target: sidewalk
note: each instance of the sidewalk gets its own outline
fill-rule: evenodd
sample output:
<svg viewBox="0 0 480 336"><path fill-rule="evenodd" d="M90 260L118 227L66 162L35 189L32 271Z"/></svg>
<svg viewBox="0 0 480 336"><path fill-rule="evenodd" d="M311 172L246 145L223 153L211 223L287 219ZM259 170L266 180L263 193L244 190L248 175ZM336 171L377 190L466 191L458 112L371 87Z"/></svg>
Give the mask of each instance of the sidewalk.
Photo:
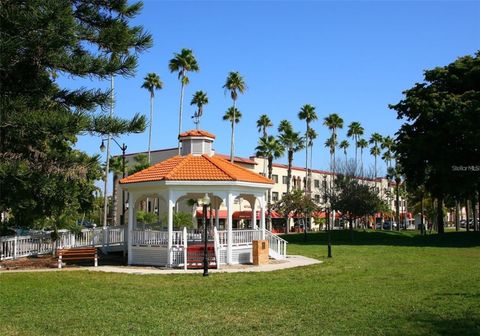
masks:
<svg viewBox="0 0 480 336"><path fill-rule="evenodd" d="M250 272L266 272L279 270L322 263L322 261L298 255L289 255L286 260L272 260L270 264L258 266L242 264L239 265L223 266L219 269L209 269L209 273L227 273ZM168 269L145 266L101 266L97 267L87 267L88 271L108 272L144 275L155 274L196 274L203 273L203 269L191 269L187 270L179 269Z"/></svg>

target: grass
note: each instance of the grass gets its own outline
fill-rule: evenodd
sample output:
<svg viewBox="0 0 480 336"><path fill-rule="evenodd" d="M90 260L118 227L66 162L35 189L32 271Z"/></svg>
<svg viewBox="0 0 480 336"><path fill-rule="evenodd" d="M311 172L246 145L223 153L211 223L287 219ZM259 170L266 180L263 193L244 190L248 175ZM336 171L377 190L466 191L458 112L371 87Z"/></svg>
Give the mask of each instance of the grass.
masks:
<svg viewBox="0 0 480 336"><path fill-rule="evenodd" d="M213 274L207 278L196 275L141 276L80 271L0 274L0 335L346 335L480 335L480 235L476 233L447 233L442 238L434 235L423 237L410 233L384 232L355 232L354 244L350 241L348 232L333 232L333 259L326 259L325 233L310 234L305 244L302 235L289 235L289 254L300 254L324 260L323 264L268 273Z"/></svg>

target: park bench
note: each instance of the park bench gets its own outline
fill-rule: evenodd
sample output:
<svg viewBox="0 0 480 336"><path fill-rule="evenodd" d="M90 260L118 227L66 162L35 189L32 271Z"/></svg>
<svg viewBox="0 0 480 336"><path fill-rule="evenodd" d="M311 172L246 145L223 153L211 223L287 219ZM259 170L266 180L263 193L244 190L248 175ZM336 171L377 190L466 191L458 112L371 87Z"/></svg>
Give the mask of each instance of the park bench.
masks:
<svg viewBox="0 0 480 336"><path fill-rule="evenodd" d="M97 249L94 247L80 247L76 248L66 248L57 250L58 262L58 268L62 268L62 261L81 260L94 260L94 266L97 267L98 265L98 258Z"/></svg>

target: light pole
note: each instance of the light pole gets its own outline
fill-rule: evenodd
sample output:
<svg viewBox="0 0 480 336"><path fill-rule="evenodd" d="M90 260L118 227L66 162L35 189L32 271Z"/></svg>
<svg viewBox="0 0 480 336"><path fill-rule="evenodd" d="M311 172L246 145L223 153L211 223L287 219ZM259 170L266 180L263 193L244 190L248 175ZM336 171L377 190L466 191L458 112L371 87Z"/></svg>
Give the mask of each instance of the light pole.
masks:
<svg viewBox="0 0 480 336"><path fill-rule="evenodd" d="M327 226L328 246L328 258L332 258L331 243L330 222L330 215L328 212L327 201L328 203L327 186L326 175L323 176L324 194L325 213L325 217L327 222Z"/></svg>
<svg viewBox="0 0 480 336"><path fill-rule="evenodd" d="M204 277L209 275L208 270L208 238L207 221L207 217L206 219L208 207L210 204L210 199L207 193L206 192L204 197L198 200L198 204L202 204L203 208L202 217L202 222L204 229L204 245L203 266L204 270L203 275Z"/></svg>
<svg viewBox="0 0 480 336"><path fill-rule="evenodd" d="M125 162L126 158L126 154L125 154L127 147L124 142L121 146L114 137L113 137L108 138L114 141L121 150L122 152L122 178L126 178L126 173L125 168L126 170ZM125 209L125 197L123 189L122 192L122 213L120 218L121 224L122 225L124 225ZM106 148L105 144L104 146L104 141L109 140L107 139L102 139L102 143L100 147L101 152L104 152ZM107 218L107 213L105 205L104 207L104 227L106 226ZM105 185L107 185L108 181L108 172L109 162L107 162L106 169L106 175L105 179L106 181ZM107 200L107 189L105 186L104 204L106 204ZM109 159L107 154L107 160Z"/></svg>

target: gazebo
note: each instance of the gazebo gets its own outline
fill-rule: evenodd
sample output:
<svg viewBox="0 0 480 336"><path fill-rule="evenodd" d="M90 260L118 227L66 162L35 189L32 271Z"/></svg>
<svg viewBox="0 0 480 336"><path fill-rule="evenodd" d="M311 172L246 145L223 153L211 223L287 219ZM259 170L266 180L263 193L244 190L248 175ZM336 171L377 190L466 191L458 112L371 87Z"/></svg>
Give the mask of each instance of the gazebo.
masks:
<svg viewBox="0 0 480 336"><path fill-rule="evenodd" d="M214 154L212 147L215 135L202 130L192 130L178 135L181 142L181 155L175 156L125 178L120 181L121 188L129 193L128 208L128 232L127 236L128 264L135 264L187 268L191 259L190 252L194 253L193 247L204 238L200 232L192 229L174 227L174 213L183 208L192 209L191 200L201 199L207 193L211 201L210 205L216 215L215 224L209 235L209 247L214 253L214 263L217 268L223 264L235 264L252 262L252 241L258 239L267 239L270 243L270 257L280 259L286 257L286 241L265 229L266 200L265 195L272 187L273 181ZM156 199L158 219L164 212L166 220L165 228L155 230L137 226L136 213L138 204L147 199ZM234 230L232 226L235 200L241 198L250 203L251 216L249 229ZM219 230L219 220L218 213L221 208L227 211L225 230ZM259 227L257 221L257 210L259 214Z"/></svg>

